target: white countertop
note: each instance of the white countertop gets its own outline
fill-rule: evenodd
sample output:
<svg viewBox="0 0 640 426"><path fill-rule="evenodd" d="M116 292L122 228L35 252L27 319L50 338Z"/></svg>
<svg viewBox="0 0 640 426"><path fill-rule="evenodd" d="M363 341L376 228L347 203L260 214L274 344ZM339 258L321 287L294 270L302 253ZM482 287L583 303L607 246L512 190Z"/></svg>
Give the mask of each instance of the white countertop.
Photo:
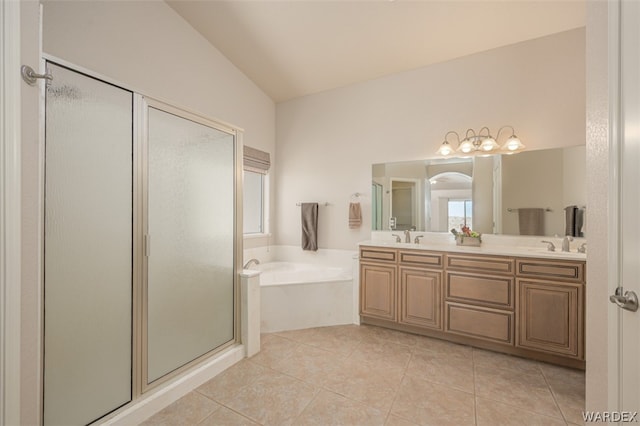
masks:
<svg viewBox="0 0 640 426"><path fill-rule="evenodd" d="M451 236L451 242L439 241L432 242L423 240L420 244L408 243L398 243L390 241L376 239L364 241L359 243L360 246L369 246L400 249L407 249L431 251L441 251L471 254L493 255L523 257L528 257L563 260L577 260L586 261L586 253L578 253L576 248L572 247L570 252L562 252L558 246L555 252L549 252L544 245L533 246L518 245L508 245L496 243L489 243L483 242L480 247L466 246L457 246Z"/></svg>

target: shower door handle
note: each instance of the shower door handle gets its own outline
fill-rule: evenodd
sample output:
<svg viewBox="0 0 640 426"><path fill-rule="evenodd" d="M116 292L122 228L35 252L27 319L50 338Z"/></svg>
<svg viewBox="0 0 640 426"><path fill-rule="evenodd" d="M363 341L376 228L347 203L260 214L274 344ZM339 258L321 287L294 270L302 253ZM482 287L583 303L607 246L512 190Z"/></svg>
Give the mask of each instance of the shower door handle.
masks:
<svg viewBox="0 0 640 426"><path fill-rule="evenodd" d="M150 235L148 234L147 233L144 237L144 253L145 257L149 257L150 255Z"/></svg>
<svg viewBox="0 0 640 426"><path fill-rule="evenodd" d="M615 292L615 294L610 296L609 300L617 305L621 308L629 311L636 312L639 306L637 294L633 291L627 291L622 294L623 290L623 287L618 287Z"/></svg>

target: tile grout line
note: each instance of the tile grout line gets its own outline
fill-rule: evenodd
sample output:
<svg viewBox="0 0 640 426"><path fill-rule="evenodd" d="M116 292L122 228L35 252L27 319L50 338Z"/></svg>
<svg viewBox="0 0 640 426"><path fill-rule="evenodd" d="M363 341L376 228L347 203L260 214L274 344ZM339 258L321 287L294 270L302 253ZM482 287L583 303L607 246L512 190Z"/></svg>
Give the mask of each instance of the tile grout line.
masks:
<svg viewBox="0 0 640 426"><path fill-rule="evenodd" d="M555 404L563 419L566 425L567 424L569 423L564 412L560 406L558 402L554 391L542 368L540 368L540 364L538 362L538 367L545 382L551 394Z"/></svg>
<svg viewBox="0 0 640 426"><path fill-rule="evenodd" d="M320 388L314 386L315 390L315 394L304 407L295 417L294 420L298 420L302 415L307 408L315 401L323 390L324 389Z"/></svg>
<svg viewBox="0 0 640 426"><path fill-rule="evenodd" d="M553 397L553 392L551 392L556 406L562 417L560 418L540 413L541 412L531 411L526 409L520 406L511 404L511 403L500 400L495 399L487 396L482 396L483 399L512 407L516 409L540 416L555 420L562 420L566 424L570 424L564 417L563 413L556 401L554 395ZM550 387L540 367L538 362L536 360L536 367L542 376L550 391ZM477 398L480 397L476 394L475 396L476 406L477 408ZM474 365L474 380L475 378L475 363ZM523 373L526 374L532 374L530 373Z"/></svg>
<svg viewBox="0 0 640 426"><path fill-rule="evenodd" d="M218 403L220 406L225 408L231 411L245 419L246 419L258 425L263 426L263 424L252 418L232 408L220 403ZM219 409L217 409L198 423L198 425L202 424L206 419L214 415L218 410Z"/></svg>
<svg viewBox="0 0 640 426"><path fill-rule="evenodd" d="M408 368L413 358L414 354L414 349L416 349L415 345L411 347L410 356L403 370L402 377L399 384L394 393L389 410L385 419L385 425L389 420L390 416L392 415L393 407L398 397L403 383L407 374Z"/></svg>
<svg viewBox="0 0 640 426"><path fill-rule="evenodd" d="M253 422L257 424L262 425L262 423L242 413L227 405L221 401L213 398L201 392L200 392L197 387L194 391L225 408L226 408L243 417L248 419ZM242 386L238 389L231 395L234 395L247 387L251 385L255 382L255 378L254 380ZM246 362L250 362L261 367L266 368L270 368L254 362L252 362L249 358L245 358ZM202 423L205 419L211 416L208 416L199 423ZM215 380L215 377L212 379L210 380ZM213 415L213 413L210 414Z"/></svg>
<svg viewBox="0 0 640 426"><path fill-rule="evenodd" d="M311 383L283 372L274 369L267 365L263 365L252 361L248 358L246 358L247 362L250 362L258 366L266 369L273 373L284 376L309 386L313 387L315 394L295 418L297 418L319 394L322 388L313 383ZM232 411L246 418L259 425L264 425L256 419L255 419L247 415L228 406L222 402L209 397L203 394L202 395ZM245 385L240 387L234 394L238 393L242 390L254 384L257 378Z"/></svg>
<svg viewBox="0 0 640 426"><path fill-rule="evenodd" d="M473 388L474 410L474 422L476 426L478 426L478 413L477 398L476 375L476 353L475 349L472 349L472 372Z"/></svg>

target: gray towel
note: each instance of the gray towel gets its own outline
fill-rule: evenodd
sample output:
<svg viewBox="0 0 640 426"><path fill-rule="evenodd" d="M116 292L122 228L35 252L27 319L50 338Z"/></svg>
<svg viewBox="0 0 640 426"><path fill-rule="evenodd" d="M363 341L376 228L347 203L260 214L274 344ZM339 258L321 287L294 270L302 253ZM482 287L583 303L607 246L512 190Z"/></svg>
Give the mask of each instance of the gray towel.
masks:
<svg viewBox="0 0 640 426"><path fill-rule="evenodd" d="M318 251L317 240L317 233L318 211L318 203L301 203L301 210L302 240L301 244L303 250Z"/></svg>
<svg viewBox="0 0 640 426"><path fill-rule="evenodd" d="M565 207L565 235L572 236L579 236L576 232L576 228L577 210L578 212L577 206L573 205ZM581 228L582 223L580 223Z"/></svg>
<svg viewBox="0 0 640 426"><path fill-rule="evenodd" d="M518 208L520 235L544 235L544 208Z"/></svg>

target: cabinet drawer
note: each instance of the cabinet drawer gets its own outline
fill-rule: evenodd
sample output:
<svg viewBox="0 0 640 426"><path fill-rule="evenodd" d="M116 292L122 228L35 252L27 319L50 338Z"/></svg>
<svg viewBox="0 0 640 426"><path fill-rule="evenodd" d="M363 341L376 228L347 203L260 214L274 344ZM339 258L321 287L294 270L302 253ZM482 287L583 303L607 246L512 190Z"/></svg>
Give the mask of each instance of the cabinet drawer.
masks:
<svg viewBox="0 0 640 426"><path fill-rule="evenodd" d="M448 272L446 276L446 290L445 297L449 300L465 303L469 303L510 310L514 308L515 300L514 277L473 275L461 273Z"/></svg>
<svg viewBox="0 0 640 426"><path fill-rule="evenodd" d="M510 312L446 302L445 305L445 328L446 332L462 335L495 342L512 345L514 344L514 313Z"/></svg>
<svg viewBox="0 0 640 426"><path fill-rule="evenodd" d="M439 269L443 267L444 263L444 255L441 253L430 252L412 251L399 251L399 259L400 263L404 265L421 266L430 267Z"/></svg>
<svg viewBox="0 0 640 426"><path fill-rule="evenodd" d="M474 272L496 273L505 274L513 274L515 269L515 263L514 259L505 257L464 255L448 254L446 257L446 265L447 269Z"/></svg>
<svg viewBox="0 0 640 426"><path fill-rule="evenodd" d="M391 262L395 263L397 259L397 251L390 249L386 249L367 247L365 247L360 249L360 258L363 260L373 260L387 262Z"/></svg>
<svg viewBox="0 0 640 426"><path fill-rule="evenodd" d="M570 281L575 282L584 282L584 274L585 262L559 261L535 259L516 258L517 275L524 277Z"/></svg>

